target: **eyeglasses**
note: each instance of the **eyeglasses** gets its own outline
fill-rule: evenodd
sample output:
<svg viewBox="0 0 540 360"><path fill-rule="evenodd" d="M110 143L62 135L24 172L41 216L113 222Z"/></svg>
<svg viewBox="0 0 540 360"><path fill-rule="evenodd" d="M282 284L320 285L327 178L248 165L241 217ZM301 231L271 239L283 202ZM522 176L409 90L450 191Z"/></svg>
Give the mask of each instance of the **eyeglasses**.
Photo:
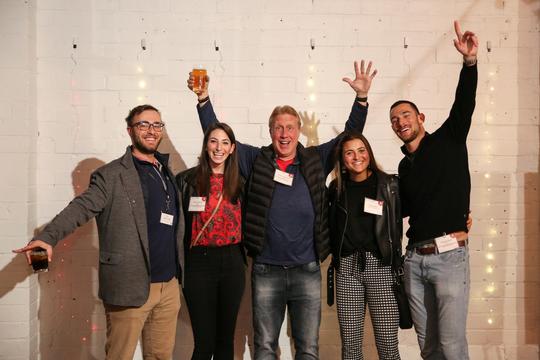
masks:
<svg viewBox="0 0 540 360"><path fill-rule="evenodd" d="M164 122L159 122L151 123L147 121L140 121L130 126L132 127L136 127L138 130L143 131L147 131L152 127L154 131L159 132L161 132L165 126Z"/></svg>

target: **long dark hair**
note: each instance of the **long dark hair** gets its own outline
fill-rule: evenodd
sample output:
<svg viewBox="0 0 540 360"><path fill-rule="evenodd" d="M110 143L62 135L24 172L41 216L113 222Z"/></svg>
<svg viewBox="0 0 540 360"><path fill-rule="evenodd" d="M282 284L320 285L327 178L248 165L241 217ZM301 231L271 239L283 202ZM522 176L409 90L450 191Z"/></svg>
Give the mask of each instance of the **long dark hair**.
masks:
<svg viewBox="0 0 540 360"><path fill-rule="evenodd" d="M207 145L210 135L214 130L219 129L223 130L227 135L231 142L231 145L235 144L235 150L227 158L225 162L224 177L223 194L224 198L236 204L241 191L240 176L239 171L235 136L231 127L224 123L214 123L208 127L204 135L203 142L198 164L196 168L196 176L197 190L200 195L208 196L210 188L210 178L212 171L209 160L209 156L207 152Z"/></svg>
<svg viewBox="0 0 540 360"><path fill-rule="evenodd" d="M347 170L343 163L343 147L346 142L357 139L361 140L364 144L369 155L370 160L369 162L368 169L375 173L379 172L383 172L377 163L371 146L369 142L363 134L357 131L352 130L343 132L338 138L337 144L335 145L333 157L334 161L334 165L333 174L334 174L337 187L338 197L343 190L344 184L344 178L349 176Z"/></svg>

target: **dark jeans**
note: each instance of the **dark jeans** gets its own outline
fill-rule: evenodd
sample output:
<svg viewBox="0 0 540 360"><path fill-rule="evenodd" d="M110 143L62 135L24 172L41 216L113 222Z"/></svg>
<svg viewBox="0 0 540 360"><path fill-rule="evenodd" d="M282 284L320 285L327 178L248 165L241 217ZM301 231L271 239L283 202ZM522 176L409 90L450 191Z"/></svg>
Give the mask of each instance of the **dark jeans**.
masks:
<svg viewBox="0 0 540 360"><path fill-rule="evenodd" d="M252 289L255 360L272 360L277 359L277 351L279 335L284 318L286 308L288 308L291 325L291 331L295 349L295 359L318 359L318 338L321 319L321 274L318 262L312 262L307 264L294 267L287 267L263 264L257 263L253 264L252 279Z"/></svg>
<svg viewBox="0 0 540 360"><path fill-rule="evenodd" d="M190 315L195 345L192 360L206 359L223 360L232 360L234 356L234 335L237 317L243 292L245 287L245 265L240 244L222 247L195 247L190 250L186 258L186 265L184 293Z"/></svg>

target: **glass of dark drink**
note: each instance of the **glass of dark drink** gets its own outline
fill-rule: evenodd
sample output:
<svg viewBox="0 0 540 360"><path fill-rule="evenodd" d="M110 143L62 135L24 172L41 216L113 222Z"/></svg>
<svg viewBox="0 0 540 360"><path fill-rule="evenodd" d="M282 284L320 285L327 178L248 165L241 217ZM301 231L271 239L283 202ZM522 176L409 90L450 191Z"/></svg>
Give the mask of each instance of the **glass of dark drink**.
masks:
<svg viewBox="0 0 540 360"><path fill-rule="evenodd" d="M45 272L49 271L48 270L48 256L46 250L42 248L36 248L31 251L30 255L31 263L34 273Z"/></svg>

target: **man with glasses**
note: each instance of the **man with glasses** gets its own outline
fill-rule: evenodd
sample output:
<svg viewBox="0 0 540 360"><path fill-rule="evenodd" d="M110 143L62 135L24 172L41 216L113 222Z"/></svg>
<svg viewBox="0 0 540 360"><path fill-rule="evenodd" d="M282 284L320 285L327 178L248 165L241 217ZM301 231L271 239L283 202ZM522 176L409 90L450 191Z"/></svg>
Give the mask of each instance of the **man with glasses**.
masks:
<svg viewBox="0 0 540 360"><path fill-rule="evenodd" d="M141 333L143 342L143 355L145 359L170 359L173 352L178 312L180 308L179 287L178 282L184 262L183 239L184 225L179 195L171 172L167 165L169 156L157 152L165 125L158 110L150 105L140 105L131 110L126 118L127 130L132 142L123 156L94 171L88 190L70 202L27 246L14 251L18 253L25 252L30 264L29 252L39 247L45 249L51 262L53 252L52 247L69 234L95 216L99 235L99 295L104 304L107 323L107 339L105 349L107 359L132 359Z"/></svg>

